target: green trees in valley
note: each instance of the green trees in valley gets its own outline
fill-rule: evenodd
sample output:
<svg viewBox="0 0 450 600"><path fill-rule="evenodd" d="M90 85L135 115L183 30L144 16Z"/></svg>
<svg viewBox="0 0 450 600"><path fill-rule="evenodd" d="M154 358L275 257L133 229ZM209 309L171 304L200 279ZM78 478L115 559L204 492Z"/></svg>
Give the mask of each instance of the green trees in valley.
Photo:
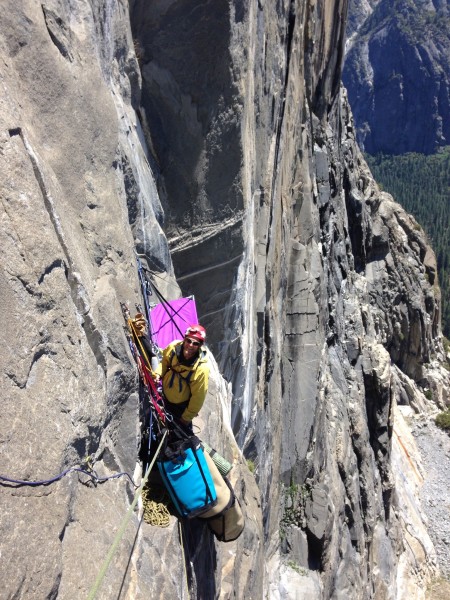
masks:
<svg viewBox="0 0 450 600"><path fill-rule="evenodd" d="M375 156L366 155L366 159L375 179L382 188L393 196L409 213L413 215L426 232L437 259L439 283L442 291L442 325L445 336L450 339L450 146L436 154L430 155L411 153L396 156L379 154Z"/></svg>

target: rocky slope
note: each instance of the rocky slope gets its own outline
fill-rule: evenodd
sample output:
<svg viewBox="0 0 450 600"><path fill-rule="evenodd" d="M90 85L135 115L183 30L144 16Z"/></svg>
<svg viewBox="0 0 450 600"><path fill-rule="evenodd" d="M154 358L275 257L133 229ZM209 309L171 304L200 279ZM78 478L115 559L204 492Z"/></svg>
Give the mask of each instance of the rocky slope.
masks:
<svg viewBox="0 0 450 600"><path fill-rule="evenodd" d="M440 368L439 291L434 285L435 260L415 222L375 185L356 145L354 127L340 79L347 6L345 2L206 1L194 7L188 1L146 2L47 0L44 4L8 2L0 50L3 91L0 102L2 203L0 294L3 308L1 365L3 415L0 428L1 473L21 479L44 479L90 457L100 476L125 471L139 477L137 379L123 332L119 301L139 302L134 250L143 255L165 297L194 292L217 360L203 416L202 436L235 462L232 478L246 515L246 530L236 543L220 545L197 521L179 531L175 517L167 530L149 526L135 513L106 575L99 598L423 598L423 584L436 570L414 491L405 497L409 472L394 441L396 403L427 410L424 392L431 392L439 405L447 402L448 373ZM135 491L125 478L87 486L74 473L52 485L35 487L0 486L2 574L6 598L86 598ZM256 464L255 478L248 470L240 450Z"/></svg>
<svg viewBox="0 0 450 600"><path fill-rule="evenodd" d="M361 148L370 154L381 152L389 154L399 154L410 152L433 153L440 147L450 144L450 101L449 62L450 28L448 2L440 0L380 0L377 4L355 2L350 5L351 18L348 33L348 48L343 75L343 81L348 91L357 129L357 139Z"/></svg>
<svg viewBox="0 0 450 600"><path fill-rule="evenodd" d="M368 18L372 13L379 0L349 0L348 7L348 15L346 28L347 44L352 41L355 35L363 25Z"/></svg>
<svg viewBox="0 0 450 600"><path fill-rule="evenodd" d="M413 421L413 433L422 456L423 470L425 474L425 481L421 492L422 502L429 526L430 536L434 543L442 575L448 580L450 575L450 507L448 501L450 454L450 440L448 434L437 427L432 420L427 420L421 416Z"/></svg>

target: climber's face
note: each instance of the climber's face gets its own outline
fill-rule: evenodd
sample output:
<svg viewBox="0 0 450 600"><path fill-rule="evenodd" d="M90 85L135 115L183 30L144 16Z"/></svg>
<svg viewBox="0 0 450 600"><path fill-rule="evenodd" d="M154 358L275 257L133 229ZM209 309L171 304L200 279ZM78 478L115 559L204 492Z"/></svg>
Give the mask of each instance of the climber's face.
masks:
<svg viewBox="0 0 450 600"><path fill-rule="evenodd" d="M201 344L200 342L196 340L189 337L185 337L183 344L183 354L184 358L188 360L194 357L194 356L198 351Z"/></svg>

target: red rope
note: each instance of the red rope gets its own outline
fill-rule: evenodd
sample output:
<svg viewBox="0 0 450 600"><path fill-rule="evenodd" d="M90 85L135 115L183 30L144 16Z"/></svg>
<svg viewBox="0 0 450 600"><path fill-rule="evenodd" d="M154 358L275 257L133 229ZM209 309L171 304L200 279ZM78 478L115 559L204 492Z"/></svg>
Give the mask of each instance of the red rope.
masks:
<svg viewBox="0 0 450 600"><path fill-rule="evenodd" d="M141 362L141 367L143 375L144 384L146 387L151 401L155 410L164 424L166 417L165 413L159 404L163 404L162 398L157 389L156 384L148 368L145 364L139 355L139 359Z"/></svg>
<svg viewBox="0 0 450 600"><path fill-rule="evenodd" d="M149 396L150 401L154 409L158 415L162 423L166 424L166 414L163 405L163 400L156 386L148 358L146 355L145 350L140 341L132 320L129 315L129 311L126 317L127 323L135 350L134 355L140 376Z"/></svg>

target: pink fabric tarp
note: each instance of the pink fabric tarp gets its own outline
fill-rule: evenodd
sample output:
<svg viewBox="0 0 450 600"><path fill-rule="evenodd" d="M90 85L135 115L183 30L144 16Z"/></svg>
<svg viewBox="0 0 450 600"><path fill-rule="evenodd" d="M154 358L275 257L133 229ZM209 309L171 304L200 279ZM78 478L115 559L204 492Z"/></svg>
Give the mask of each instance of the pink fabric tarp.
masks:
<svg viewBox="0 0 450 600"><path fill-rule="evenodd" d="M152 335L153 340L160 348L164 349L171 341L178 339L182 339L188 326L198 323L196 306L194 296L177 299L166 303L155 305L150 311L150 316Z"/></svg>

